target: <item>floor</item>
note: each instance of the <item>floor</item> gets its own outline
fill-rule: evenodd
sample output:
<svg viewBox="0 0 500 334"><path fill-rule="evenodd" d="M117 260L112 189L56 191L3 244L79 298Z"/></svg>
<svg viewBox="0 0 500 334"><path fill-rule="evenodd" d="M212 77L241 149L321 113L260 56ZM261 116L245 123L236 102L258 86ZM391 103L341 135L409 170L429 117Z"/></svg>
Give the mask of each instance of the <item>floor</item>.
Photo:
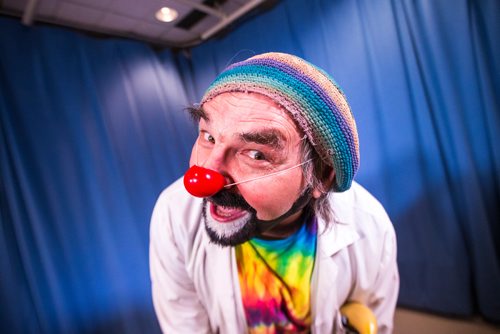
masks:
<svg viewBox="0 0 500 334"><path fill-rule="evenodd" d="M500 334L500 326L495 326L476 319L469 319L465 320L453 318L448 318L401 308L396 309L394 324L394 330L393 334Z"/></svg>

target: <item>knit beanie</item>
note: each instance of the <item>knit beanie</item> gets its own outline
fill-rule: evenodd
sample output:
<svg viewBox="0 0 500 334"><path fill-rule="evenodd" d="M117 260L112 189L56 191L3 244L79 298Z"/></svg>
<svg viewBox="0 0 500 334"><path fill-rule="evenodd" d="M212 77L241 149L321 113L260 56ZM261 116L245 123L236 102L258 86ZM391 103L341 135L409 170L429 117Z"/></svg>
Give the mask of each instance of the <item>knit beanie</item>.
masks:
<svg viewBox="0 0 500 334"><path fill-rule="evenodd" d="M325 163L333 168L336 174L332 191L341 192L350 188L354 176L359 166L359 141L355 122L349 106L341 89L327 73L303 59L292 55L281 53L265 53L234 64L225 69L214 81L209 87L202 98L201 105L218 95L227 92L249 92L261 94L268 97L286 110L304 132L317 153Z"/></svg>

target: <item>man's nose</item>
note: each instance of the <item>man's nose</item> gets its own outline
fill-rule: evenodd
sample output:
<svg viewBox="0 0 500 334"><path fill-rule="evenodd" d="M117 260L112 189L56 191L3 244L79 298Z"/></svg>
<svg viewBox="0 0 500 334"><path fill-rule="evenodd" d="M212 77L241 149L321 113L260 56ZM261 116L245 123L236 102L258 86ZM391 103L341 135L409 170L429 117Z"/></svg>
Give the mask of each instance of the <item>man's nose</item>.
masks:
<svg viewBox="0 0 500 334"><path fill-rule="evenodd" d="M219 145L215 145L208 154L203 157L203 160L198 162L200 166L209 169L222 173L224 173L225 166L226 162L227 153L225 152L224 148L217 146Z"/></svg>
<svg viewBox="0 0 500 334"><path fill-rule="evenodd" d="M224 176L225 180L227 185L233 182L232 178L230 176L230 167L229 169L230 161L230 153L225 148L221 146L215 145L207 156L206 156L204 161L200 161L200 166L217 172Z"/></svg>
<svg viewBox="0 0 500 334"><path fill-rule="evenodd" d="M226 154L222 148L214 147L203 161L198 161L198 163L192 166L184 175L184 185L187 191L192 195L198 197L208 197L213 195L220 191L226 184L230 183L230 179L226 176L227 174L225 170L225 160Z"/></svg>
<svg viewBox="0 0 500 334"><path fill-rule="evenodd" d="M212 196L221 190L225 186L226 182L224 176L216 171L195 165L194 165L188 169L184 176L183 182L186 189L191 195L198 197L207 197Z"/></svg>

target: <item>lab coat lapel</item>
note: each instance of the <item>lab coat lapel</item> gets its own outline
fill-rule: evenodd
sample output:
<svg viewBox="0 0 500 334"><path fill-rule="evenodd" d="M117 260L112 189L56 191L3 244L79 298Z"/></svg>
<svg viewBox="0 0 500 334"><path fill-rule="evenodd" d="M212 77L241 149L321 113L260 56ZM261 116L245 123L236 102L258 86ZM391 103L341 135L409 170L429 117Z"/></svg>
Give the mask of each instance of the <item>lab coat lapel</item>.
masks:
<svg viewBox="0 0 500 334"><path fill-rule="evenodd" d="M240 332L243 325L244 315L241 314L240 297L238 275L233 247L222 247L210 244L208 248L210 249L208 256L210 257L213 268L212 280L213 294L216 301L216 310L208 310L208 312L219 312L218 317L220 320L220 333L235 333Z"/></svg>
<svg viewBox="0 0 500 334"><path fill-rule="evenodd" d="M333 259L334 255L341 250L359 239L359 235L349 222L351 217L344 215L342 220L338 219L327 227L325 223L319 218L318 223L319 227L317 253L315 268L312 281L312 289L313 303L312 307L313 323L313 333L332 333L335 327L334 323L338 320L338 310L341 305L339 305L337 289L337 278L341 269Z"/></svg>
<svg viewBox="0 0 500 334"><path fill-rule="evenodd" d="M313 299L312 311L313 323L313 333L331 333L334 319L334 314L331 314L336 308L337 293L335 287L335 283L338 273L338 268L334 261L331 261L329 256L320 249L318 249L319 253L316 259L315 275L313 275L312 293ZM329 287L326 289L323 287Z"/></svg>

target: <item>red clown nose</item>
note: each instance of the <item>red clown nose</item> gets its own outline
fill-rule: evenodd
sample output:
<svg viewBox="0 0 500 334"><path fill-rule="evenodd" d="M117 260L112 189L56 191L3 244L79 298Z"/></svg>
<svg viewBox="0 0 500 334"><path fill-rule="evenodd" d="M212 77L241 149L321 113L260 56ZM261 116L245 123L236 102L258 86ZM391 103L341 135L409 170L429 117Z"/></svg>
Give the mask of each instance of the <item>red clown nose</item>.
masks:
<svg viewBox="0 0 500 334"><path fill-rule="evenodd" d="M220 191L226 184L226 181L223 175L213 170L194 165L188 169L184 176L184 185L187 191L192 195L196 197L208 197L213 195Z"/></svg>

